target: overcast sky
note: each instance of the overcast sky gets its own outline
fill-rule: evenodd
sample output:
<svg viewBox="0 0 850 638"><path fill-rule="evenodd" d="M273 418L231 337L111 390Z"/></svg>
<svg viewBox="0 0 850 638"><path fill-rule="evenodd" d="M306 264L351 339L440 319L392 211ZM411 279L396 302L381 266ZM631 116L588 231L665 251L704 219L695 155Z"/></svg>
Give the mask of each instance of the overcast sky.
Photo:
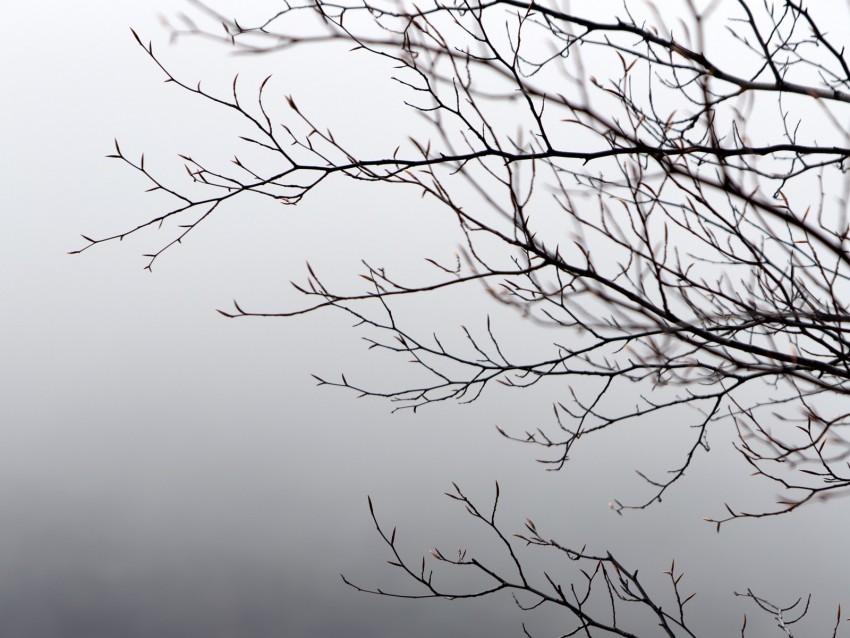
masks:
<svg viewBox="0 0 850 638"><path fill-rule="evenodd" d="M316 386L309 374L360 373L371 380L393 380L397 363L369 355L348 318L331 313L290 320L228 320L215 313L236 298L257 309L280 308L297 301L287 282L303 278L306 258L329 273L350 273L365 254L389 259L439 239L439 221L432 221L425 202L375 190L367 201L343 185L318 194L296 210L246 202L215 219L146 273L142 256L165 238L155 233L70 257L82 234L103 235L158 211L139 177L106 156L117 136L128 154L146 153L147 165L174 171L176 152L218 150L227 159L232 123L168 86L129 34L131 25L179 69L227 82L237 62L221 62L201 46L172 47L156 16L176 3L88 0L74 3L15 3L4 8L4 36L0 42L5 97L0 103L3 210L0 336L0 632L4 636L172 637L521 635L522 615L507 595L489 604L397 601L359 594L341 583L340 572L367 586L406 585L391 569L367 512L366 495L372 494L382 519L399 527L400 546L413 558L436 546L493 549L443 494L455 480L486 503L498 478L504 494L503 525L520 532L525 515L566 544L616 551L646 574L660 574L674 557L698 595L691 610L698 625L734 635L748 606L732 592L751 588L780 602L814 592L813 614L831 623L837 603L850 604L846 565L847 506L840 501L767 523L744 521L717 534L701 517L716 515L747 470L737 462L721 429L711 454L700 456L686 482L651 510L619 517L606 507L611 498L642 494L632 471L637 467L665 468L676 459L672 423L599 439L559 473L544 473L531 452L498 438L495 424L522 429L550 423L550 406L562 389L553 383L529 393L490 393L474 406L439 406L416 413L391 414L387 404ZM286 79L279 91L355 125L340 107L360 62L305 59L275 71ZM396 90L369 74L375 109ZM545 636L558 631L556 617L538 623ZM317 84L320 72L334 79Z"/></svg>

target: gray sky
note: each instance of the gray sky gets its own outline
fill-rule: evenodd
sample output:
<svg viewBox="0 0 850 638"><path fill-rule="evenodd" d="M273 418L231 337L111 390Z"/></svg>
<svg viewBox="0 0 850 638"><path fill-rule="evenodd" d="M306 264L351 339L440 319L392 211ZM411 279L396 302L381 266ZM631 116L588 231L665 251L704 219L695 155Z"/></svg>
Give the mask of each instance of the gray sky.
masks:
<svg viewBox="0 0 850 638"><path fill-rule="evenodd" d="M211 68L203 47L171 47L155 16L175 4L89 1L72 3L16 3L5 8L7 31L0 43L6 98L0 102L1 160L4 187L0 337L0 625L4 636L367 636L519 636L522 616L507 596L489 604L397 601L360 595L340 583L339 572L369 586L405 585L383 561L388 559L367 515L366 494L374 496L381 519L398 525L402 548L413 558L436 545L491 548L442 494L454 480L486 502L497 478L503 486L505 529L518 532L526 515L567 544L617 550L643 572L659 575L674 557L698 595L691 610L698 625L734 635L748 606L731 593L749 587L780 602L813 591L813 613L830 622L838 602L848 603L844 530L850 517L841 501L768 523L744 521L717 534L700 518L715 515L746 473L720 431L712 454L700 456L685 482L656 508L618 518L606 505L612 497L640 495L633 468L666 468L677 451L658 444L676 436L669 423L599 438L559 473L544 473L531 452L498 438L494 424L523 429L549 423L550 405L561 389L554 383L529 393L492 393L473 406L439 406L413 414L390 414L388 405L315 386L309 374L359 373L374 380L393 379L393 362L369 356L348 318L330 313L286 321L227 320L213 312L235 297L257 309L298 303L286 282L303 278L306 258L329 273L349 273L363 254L392 259L410 249L411 235L424 247L440 239L440 223L416 197L400 201L395 192L358 200L361 191L331 190L289 210L262 203L228 210L146 272L141 255L162 242L157 232L72 257L65 252L80 246L79 235L120 230L158 209L134 173L105 158L116 135L129 155L145 151L148 165L175 171L174 152L219 150L226 159L230 123L167 86L129 34L131 25L178 68L227 81L232 69L224 63ZM288 92L346 126L346 114L326 92L341 88L310 82L328 64L307 59L280 71ZM347 81L359 62L330 67ZM359 244L349 241L364 225L375 230ZM538 627L556 633L556 618L545 617Z"/></svg>

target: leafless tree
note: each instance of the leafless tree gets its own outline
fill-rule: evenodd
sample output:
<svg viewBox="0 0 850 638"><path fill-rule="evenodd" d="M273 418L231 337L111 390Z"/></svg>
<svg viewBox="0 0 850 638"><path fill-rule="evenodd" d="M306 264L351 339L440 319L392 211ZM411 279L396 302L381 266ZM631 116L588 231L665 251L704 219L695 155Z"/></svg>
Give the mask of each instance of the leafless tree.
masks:
<svg viewBox="0 0 850 638"><path fill-rule="evenodd" d="M643 475L652 490L642 502L613 504L618 511L649 507L680 481L717 421L732 420L738 429L738 450L757 475L778 484L784 495L779 502L748 513L728 504L726 513L713 519L718 528L734 518L783 515L812 501L848 493L850 443L843 433L850 416L841 399L850 392L850 226L847 213L850 202L850 67L841 40L828 29L836 18L794 1L684 0L673 5L626 3L602 18L571 10L569 4L519 0L345 3L317 0L283 7L260 24L247 26L202 3L171 26L173 38L200 37L216 40L247 56L287 55L306 46L320 51L336 42L385 62L428 127L408 139L378 139L385 153L365 154L327 129L288 97L289 115L278 121L268 78L248 92L234 77L230 93L216 93L172 72L150 45L135 37L169 82L240 117L248 130L233 146L245 147L227 168L212 158L183 157L191 183L170 184L117 145L113 155L177 201L174 207L110 236L91 238L77 252L154 228L172 234L148 256L147 268L231 202L256 193L293 207L321 187L340 179L408 186L454 216L462 245L452 263L428 256L434 275L425 283L411 283L382 266L364 262L365 289L336 290L312 270L297 286L310 302L288 312L254 312L236 304L227 317L286 317L334 307L354 316L372 347L411 360L422 370L422 384L380 390L343 377L317 380L414 410L437 401L475 401L493 383L522 389L554 376L570 383L570 396L557 398L553 427L502 435L543 449L551 468L561 468L581 439L629 422L692 410L693 418L680 426L693 433L678 465L660 478ZM540 535L531 521L518 541L553 550L580 566L584 589L548 582L532 585L493 515L484 514L457 489L451 495L502 540L517 569L508 577L471 558L433 553L438 562L475 566L495 583L473 597L508 589L529 595L520 605L561 604L576 617L575 633L633 635L617 623L619 605L644 606L668 635L693 635L686 625L677 572L670 568L675 614L664 610L631 572L612 556L570 549ZM510 307L525 318L528 329L553 328L558 340L544 356L513 355L489 320L480 332L464 328L462 345L397 321L394 309L401 298L466 287L483 287L494 303ZM423 586L426 596L464 597L433 587L425 566L415 570L398 554L394 536L378 526L398 565ZM791 612L747 592L746 596L774 616L788 636ZM610 601L608 611L589 613L586 602L599 591Z"/></svg>

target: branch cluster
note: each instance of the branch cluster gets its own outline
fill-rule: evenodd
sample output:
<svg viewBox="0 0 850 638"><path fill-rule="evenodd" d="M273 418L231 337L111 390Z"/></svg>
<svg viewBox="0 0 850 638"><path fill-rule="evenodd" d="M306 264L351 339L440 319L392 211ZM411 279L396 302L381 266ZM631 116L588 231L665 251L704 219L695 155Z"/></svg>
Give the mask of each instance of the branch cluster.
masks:
<svg viewBox="0 0 850 638"><path fill-rule="evenodd" d="M546 450L551 468L561 468L581 438L637 420L677 419L693 434L679 464L660 478L644 477L652 488L647 500L615 508L646 508L684 476L717 420L734 420L740 453L755 472L783 489L779 504L748 512L732 507L714 523L790 512L815 499L848 493L850 442L843 436L850 414L838 400L850 393L850 225L846 216L850 201L850 67L843 48L815 12L792 0L764 4L743 0L711 3L704 9L689 1L673 27L664 7L648 4L638 16L627 4L617 19L598 20L549 2L518 0L437 0L424 4L318 1L285 7L260 24L248 27L196 1L201 16L220 25L214 31L187 18L172 27L174 37L197 36L219 40L245 56L287 53L336 41L388 64L428 129L405 140L388 140L386 154L371 155L340 139L288 98L289 118L279 122L271 114L268 77L247 102L236 77L229 94L219 95L172 74L150 45L135 37L171 84L240 117L248 130L240 141L255 155L235 158L227 171L190 155L183 156L189 180L205 194L192 196L180 185L168 185L117 145L113 155L177 201L174 207L109 237L88 238L78 252L152 228L178 226L162 247L148 255L148 268L224 205L255 193L292 207L323 185L341 179L412 188L455 219L461 243L453 262L431 255L432 280L414 285L384 267L364 262L364 289L332 290L309 266L306 280L295 285L310 301L288 312L255 312L235 304L225 317L288 316L334 307L350 314L365 331L369 346L412 361L423 373L421 384L381 389L317 376L319 382L390 400L400 410L445 401L473 401L494 383L521 389L557 377L569 392L554 405L555 427L502 434ZM545 575L548 588L532 586L515 558L516 574L502 576L471 559L434 554L437 561L478 569L496 583L474 597L507 588L568 609L588 636L593 628L624 636L615 618L619 604L643 605L668 635L690 635L673 569L674 614L657 607L633 574L612 557L569 550L541 537L530 523L523 542L559 551L572 562L589 564L583 590L567 590ZM545 357L512 352L489 318L479 331L463 328L461 346L395 319L398 300L479 286L497 303L513 308L533 326L551 327L558 336ZM436 588L425 571L409 569L379 526L399 565L432 596L461 597ZM587 614L583 605L598 588L610 601L608 621ZM457 490L454 494L512 550L511 542ZM748 597L781 620L785 611L749 593ZM313 16L312 31L303 27L303 16Z"/></svg>

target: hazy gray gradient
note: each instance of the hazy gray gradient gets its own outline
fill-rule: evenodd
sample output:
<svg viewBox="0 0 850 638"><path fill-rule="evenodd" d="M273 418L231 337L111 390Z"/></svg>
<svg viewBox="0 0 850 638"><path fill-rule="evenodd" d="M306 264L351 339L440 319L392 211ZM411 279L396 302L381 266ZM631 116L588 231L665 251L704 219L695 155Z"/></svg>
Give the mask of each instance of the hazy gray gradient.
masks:
<svg viewBox="0 0 850 638"><path fill-rule="evenodd" d="M0 635L45 637L486 636L517 636L523 617L507 596L489 603L405 602L360 595L341 583L339 572L369 586L407 586L392 570L367 513L366 494L372 494L382 520L399 525L400 545L412 556L462 544L488 552L496 547L465 522L462 510L441 495L455 480L483 501L491 497L496 478L503 484L505 529L520 531L525 515L566 544L617 552L661 585L671 558L687 573L685 589L700 591L690 610L698 626L735 636L744 612L754 612L731 592L749 587L780 602L813 591L820 626L831 624L838 602L850 603L846 551L847 507L842 501L770 522L739 522L717 534L700 517L719 514L725 497L757 505L773 488L756 483L736 488L748 473L730 451L728 432L715 431L711 455L700 455L687 479L651 510L618 517L606 507L609 499L645 496L632 470L671 468L683 439L676 422L652 424L589 441L561 473L545 473L529 451L496 436L496 423L517 431L551 423L549 407L564 389L556 381L527 392L490 392L472 406L436 406L416 414L390 414L388 405L315 386L308 374L345 372L382 383L399 378L398 362L368 354L347 317L329 313L288 321L227 320L213 312L236 296L249 307L275 310L299 303L286 282L302 278L307 257L330 276L350 274L361 255L390 260L410 252L410 238L437 245L446 223L414 196L392 189L367 191L340 184L316 194L297 209L244 204L226 210L145 273L139 255L159 246L165 235L154 233L71 257L81 232L95 236L124 228L163 207L133 172L105 158L116 135L131 156L146 150L148 164L179 175L175 152L215 151L224 161L234 123L168 86L129 35L131 24L178 68L226 83L232 69L211 53L210 64L169 45L155 14L176 8L171 2L88 2L4 6L4 36L0 42L5 97L0 103L2 198L0 330ZM300 103L314 105L343 129L355 119L329 97L334 87L310 86L317 65L332 63L306 57L301 65L279 69ZM497 310L516 348L541 338ZM369 75L371 100L395 99L391 86ZM331 67L340 81L351 82L357 60ZM557 617L543 615L529 627L558 632ZM475 319L475 299L457 314ZM356 244L349 240L365 227L373 231ZM204 45L184 50L202 56Z"/></svg>

